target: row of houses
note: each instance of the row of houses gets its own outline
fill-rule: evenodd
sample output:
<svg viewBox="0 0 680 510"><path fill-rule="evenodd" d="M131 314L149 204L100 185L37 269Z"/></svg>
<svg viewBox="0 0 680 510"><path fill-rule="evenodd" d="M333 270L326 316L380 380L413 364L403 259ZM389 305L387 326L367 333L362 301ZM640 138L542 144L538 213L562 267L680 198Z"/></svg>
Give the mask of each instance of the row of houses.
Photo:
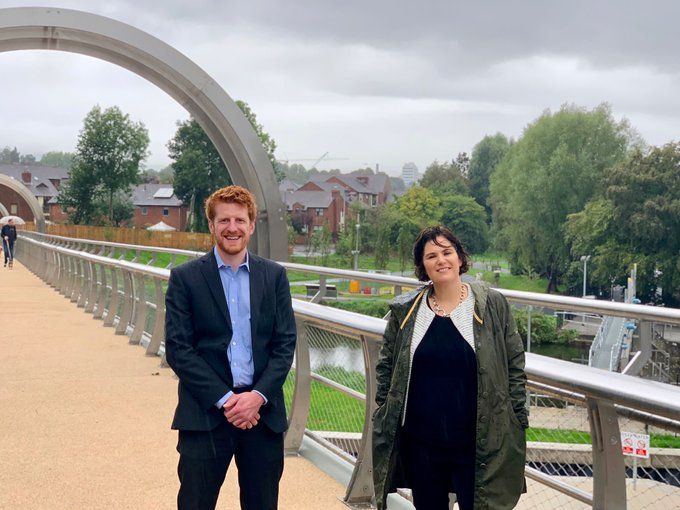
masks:
<svg viewBox="0 0 680 510"><path fill-rule="evenodd" d="M300 185L286 179L279 186L281 197L295 226L303 237L328 225L335 240L344 226L351 204L358 201L368 207L376 207L393 199L394 193L389 175L384 173L364 174L355 172L350 174L315 174L305 183ZM134 206L134 214L131 227L145 228L162 222L178 230L185 230L187 226L188 209L174 193L172 185L147 183L138 185L133 189L131 198ZM38 200L47 219L55 223L66 223L67 217L57 200L59 191L68 178L68 170L64 168L36 165L12 165L2 164L0 168L0 174L5 174L25 185ZM0 203L4 204L10 213L29 220L33 218L31 211L18 194L8 188L0 187Z"/></svg>
<svg viewBox="0 0 680 510"><path fill-rule="evenodd" d="M375 207L392 200L394 195L389 175L382 173L366 174L356 173L333 175L325 174L314 174L306 183L299 185L286 179L280 183L279 188L282 200L285 204L293 225L302 237L322 228L327 223L334 240L343 229L351 203L357 201L368 207Z"/></svg>
<svg viewBox="0 0 680 510"><path fill-rule="evenodd" d="M130 225L139 228L146 228L162 222L177 230L186 230L188 209L174 193L172 185L150 183L137 185L132 191L132 202L134 206L134 215ZM16 165L0 164L0 173L8 176L22 183L37 199L47 219L55 223L64 223L68 219L57 200L60 188L68 179L68 169L63 168L37 165ZM31 221L33 217L31 210L16 192L6 187L0 187L0 201L7 209L9 213Z"/></svg>

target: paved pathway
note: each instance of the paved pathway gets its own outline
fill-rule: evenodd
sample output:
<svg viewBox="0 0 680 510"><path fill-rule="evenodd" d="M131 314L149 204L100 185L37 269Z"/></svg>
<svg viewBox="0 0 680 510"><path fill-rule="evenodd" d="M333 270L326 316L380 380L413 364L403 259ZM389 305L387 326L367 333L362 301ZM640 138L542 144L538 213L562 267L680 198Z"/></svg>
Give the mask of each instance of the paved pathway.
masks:
<svg viewBox="0 0 680 510"><path fill-rule="evenodd" d="M159 368L159 358L145 357L141 347L128 345L126 337L120 336L49 287L16 262L13 270L0 269L0 509L175 509L175 496L178 486L176 474L176 434L169 427L176 400L176 382L170 369ZM347 509L338 499L344 495L344 487L303 458L287 458L279 507L283 510L317 509L322 510ZM221 510L238 508L235 469L232 465L218 505Z"/></svg>

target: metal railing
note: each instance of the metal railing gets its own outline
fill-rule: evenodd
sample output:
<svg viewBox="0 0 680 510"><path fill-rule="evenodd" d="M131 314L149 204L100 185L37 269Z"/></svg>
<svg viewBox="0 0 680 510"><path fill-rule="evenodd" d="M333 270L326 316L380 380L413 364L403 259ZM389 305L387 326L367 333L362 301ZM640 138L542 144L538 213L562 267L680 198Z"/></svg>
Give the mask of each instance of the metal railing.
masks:
<svg viewBox="0 0 680 510"><path fill-rule="evenodd" d="M528 353L526 369L530 390L539 395L531 400L527 477L529 491L523 498L525 508L570 508L581 503L594 508L680 508L680 450L677 446L680 429L680 388ZM284 388L289 412L289 428L285 441L286 452L297 453L305 435L355 466L344 499L349 505L358 506L372 502L370 418L374 409L375 367L386 321L299 300L293 300L299 334L294 366ZM147 354L163 356L164 292L169 270L101 255L133 250L136 255L151 248L95 242L71 243L68 248L65 241L44 236L23 235L17 244L17 259L60 292L119 333L128 335L131 343L142 343ZM502 291L512 302L614 316L680 325L680 310L513 291ZM418 283L412 279L286 263L287 268L328 277L351 278L411 287ZM622 455L620 431L649 432L658 444L670 447L652 445L650 458L634 462ZM182 250L155 249L156 254Z"/></svg>

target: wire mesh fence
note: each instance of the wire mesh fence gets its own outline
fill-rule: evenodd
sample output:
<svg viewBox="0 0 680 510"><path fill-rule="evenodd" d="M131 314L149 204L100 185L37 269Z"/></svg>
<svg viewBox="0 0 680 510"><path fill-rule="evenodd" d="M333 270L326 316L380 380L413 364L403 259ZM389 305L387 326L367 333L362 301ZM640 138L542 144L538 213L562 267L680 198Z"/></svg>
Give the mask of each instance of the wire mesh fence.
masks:
<svg viewBox="0 0 680 510"><path fill-rule="evenodd" d="M622 433L629 432L643 436L649 436L648 452L649 458L629 456L624 457L626 468L626 486L628 509L632 510L680 508L680 435L669 430L620 416L619 421L619 426ZM632 449L636 451L636 447L646 445L635 445L633 440Z"/></svg>

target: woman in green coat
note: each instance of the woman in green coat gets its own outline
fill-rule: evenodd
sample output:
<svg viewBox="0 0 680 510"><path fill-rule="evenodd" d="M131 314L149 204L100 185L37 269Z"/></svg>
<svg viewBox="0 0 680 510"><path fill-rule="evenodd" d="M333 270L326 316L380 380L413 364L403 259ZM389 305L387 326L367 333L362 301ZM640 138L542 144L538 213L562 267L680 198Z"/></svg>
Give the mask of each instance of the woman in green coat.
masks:
<svg viewBox="0 0 680 510"><path fill-rule="evenodd" d="M448 493L455 492L460 510L500 510L514 508L521 493L525 491L524 469L526 454L525 430L528 425L526 399L523 345L506 299L482 282L462 283L461 275L469 268L469 257L459 240L446 227L430 227L421 232L414 246L414 261L417 277L428 284L417 290L399 297L390 306L390 315L377 368L376 409L373 416L373 473L378 510L385 510L387 494L399 487L411 488L416 510L448 510Z"/></svg>

